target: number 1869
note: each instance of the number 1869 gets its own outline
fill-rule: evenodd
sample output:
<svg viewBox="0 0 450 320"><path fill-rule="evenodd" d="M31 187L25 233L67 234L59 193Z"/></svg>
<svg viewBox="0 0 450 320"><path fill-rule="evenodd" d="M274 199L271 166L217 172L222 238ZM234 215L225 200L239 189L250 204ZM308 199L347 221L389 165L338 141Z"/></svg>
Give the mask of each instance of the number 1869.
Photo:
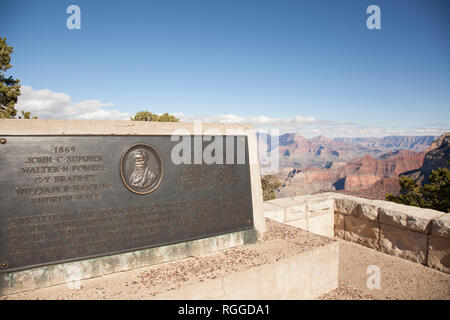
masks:
<svg viewBox="0 0 450 320"><path fill-rule="evenodd" d="M58 147L53 147L54 153L68 153L75 152L76 148L72 146L62 147L64 146L60 146Z"/></svg>

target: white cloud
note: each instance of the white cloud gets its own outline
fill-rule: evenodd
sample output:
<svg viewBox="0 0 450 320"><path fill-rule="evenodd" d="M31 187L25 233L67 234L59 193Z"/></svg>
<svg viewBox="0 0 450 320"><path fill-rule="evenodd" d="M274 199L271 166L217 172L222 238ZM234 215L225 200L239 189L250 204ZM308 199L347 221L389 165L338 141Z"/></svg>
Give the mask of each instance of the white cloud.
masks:
<svg viewBox="0 0 450 320"><path fill-rule="evenodd" d="M381 137L389 135L439 135L450 130L450 123L445 123L426 124L421 127L400 128L392 127L364 126L349 122L342 122L318 119L312 116L293 115L285 118L271 117L262 115L249 117L244 117L233 114L207 115L199 115L179 113L174 113L183 122L192 122L197 121L222 123L253 124L257 130L276 129L281 133L299 133L307 138L320 135L328 137ZM116 109L110 109L114 104L106 103L96 100L85 100L73 103L69 95L62 93L55 93L48 89L34 90L29 86L21 86L21 92L16 109L28 111L39 118L74 119L119 120L128 120L131 115Z"/></svg>
<svg viewBox="0 0 450 320"><path fill-rule="evenodd" d="M311 116L305 117L298 115L288 118L271 118L266 116L250 117L243 117L232 114L210 115L189 115L182 113L177 113L176 115L182 122L189 122L198 121L223 123L250 124L254 125L256 129L262 130L271 129L278 129L280 134L289 132L290 133L296 132L306 137L311 137L320 135L332 138L335 137L382 137L390 135L433 135L437 136L449 130L450 124L444 124L432 125L428 124L424 127L400 128L396 127L392 128L373 126L372 127L364 126L350 122L342 122L317 119Z"/></svg>
<svg viewBox="0 0 450 320"><path fill-rule="evenodd" d="M121 112L118 110L110 110L105 108L113 106L113 103L106 103L96 100L84 100L73 104L69 95L62 93L56 93L47 89L35 90L31 87L22 85L21 91L16 108L19 110L29 111L34 116L39 118L56 119L80 119L125 120L129 119L130 114Z"/></svg>
<svg viewBox="0 0 450 320"><path fill-rule="evenodd" d="M230 123L241 124L245 124L249 123L259 127L273 127L286 126L295 127L304 124L309 124L317 122L322 122L312 117L303 117L299 115L295 116L291 118L270 118L266 116L261 115L256 117L245 117L239 116L232 114L210 115L189 115L182 113L174 113L181 121L186 122L200 121L207 122Z"/></svg>

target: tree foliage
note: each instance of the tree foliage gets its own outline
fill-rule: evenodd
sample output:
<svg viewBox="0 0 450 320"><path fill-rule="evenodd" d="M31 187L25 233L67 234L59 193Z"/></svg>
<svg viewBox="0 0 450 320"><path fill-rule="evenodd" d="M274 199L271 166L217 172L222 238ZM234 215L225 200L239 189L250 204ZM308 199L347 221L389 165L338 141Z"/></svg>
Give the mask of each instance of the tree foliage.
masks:
<svg viewBox="0 0 450 320"><path fill-rule="evenodd" d="M266 175L261 177L261 182L263 193L263 201L275 199L275 191L279 188L281 187L282 183L273 175Z"/></svg>
<svg viewBox="0 0 450 320"><path fill-rule="evenodd" d="M148 111L139 111L141 112L137 112L135 116L131 118L131 120L136 121L145 121L164 122L179 122L179 119L174 116L167 113L160 115L155 114Z"/></svg>
<svg viewBox="0 0 450 320"><path fill-rule="evenodd" d="M0 38L0 118L15 118L17 111L15 108L15 105L20 94L20 88L19 79L13 79L12 76L8 77L5 77L4 72L11 68L13 66L10 64L11 56L13 52L13 48L7 45L6 38Z"/></svg>
<svg viewBox="0 0 450 320"><path fill-rule="evenodd" d="M450 170L447 168L439 168L432 171L429 177L429 183L422 186L412 179L407 177L400 177L399 182L401 188L399 197L389 193L386 194L386 200L392 201L397 203L432 209L450 213ZM450 164L449 160L446 161Z"/></svg>
<svg viewBox="0 0 450 320"><path fill-rule="evenodd" d="M15 118L17 114L17 110L15 109L15 105L21 93L20 90L20 79L13 79L12 76L7 77L3 74L13 66L10 63L11 59L11 55L13 52L13 48L6 43L6 38L0 38L0 118L6 118L8 119ZM19 116L18 118L31 119L31 118L36 119L36 117L31 117L30 112L21 111L23 117Z"/></svg>

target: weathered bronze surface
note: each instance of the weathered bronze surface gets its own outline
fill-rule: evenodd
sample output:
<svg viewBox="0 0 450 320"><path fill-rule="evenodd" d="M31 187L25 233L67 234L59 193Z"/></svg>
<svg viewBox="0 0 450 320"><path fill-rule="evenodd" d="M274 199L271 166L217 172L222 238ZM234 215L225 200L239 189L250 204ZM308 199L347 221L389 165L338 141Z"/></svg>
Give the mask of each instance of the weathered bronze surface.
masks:
<svg viewBox="0 0 450 320"><path fill-rule="evenodd" d="M163 166L161 158L158 152L151 146L144 144L136 144L127 150L122 157L120 167L122 180L129 190L137 194L146 194L155 190L159 185L162 179L163 173Z"/></svg>
<svg viewBox="0 0 450 320"><path fill-rule="evenodd" d="M170 136L1 136L8 142L0 145L0 272L11 271L158 246L253 228L253 221L250 176L246 137L234 136L234 146L231 151L223 139L223 154L224 164L174 164L171 158L172 148L180 142L171 140ZM245 143L245 164L227 164L231 152L236 163L238 141ZM201 142L203 151L210 144L211 138ZM194 140L192 136L191 158L194 163Z"/></svg>

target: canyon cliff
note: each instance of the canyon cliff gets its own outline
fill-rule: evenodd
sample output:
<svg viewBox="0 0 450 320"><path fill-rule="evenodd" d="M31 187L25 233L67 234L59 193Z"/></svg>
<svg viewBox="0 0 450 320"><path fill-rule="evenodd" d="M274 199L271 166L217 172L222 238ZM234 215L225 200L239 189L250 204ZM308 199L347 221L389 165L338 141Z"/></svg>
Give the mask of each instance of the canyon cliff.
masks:
<svg viewBox="0 0 450 320"><path fill-rule="evenodd" d="M379 158L387 153L403 150L419 152L425 151L437 137L435 136L391 136L380 138L330 138L319 136L311 138L307 138L295 133L286 133L272 140L270 136L263 134L259 134L258 138L261 148L274 152L279 152L280 168L291 168L302 169L313 167L329 169L337 168L346 164L354 159L360 158L368 155L374 158Z"/></svg>
<svg viewBox="0 0 450 320"><path fill-rule="evenodd" d="M303 194L310 194L329 191L337 191L341 190L352 191L357 191L369 188L373 186L378 182L380 186L386 185L393 186L392 179L397 179L400 174L406 172L416 170L422 166L425 156L425 152L418 152L402 150L384 154L377 158L367 155L350 161L338 167L323 168L311 167L303 169L293 168L285 168L281 170L278 176L283 185L278 192L277 197L284 197Z"/></svg>
<svg viewBox="0 0 450 320"><path fill-rule="evenodd" d="M447 161L450 159L450 132L447 132L434 141L427 150L424 158L423 165L419 168L410 172L406 172L402 174L411 178L422 184L425 184L429 182L429 176L432 171L440 167L445 167L450 169L450 166Z"/></svg>

